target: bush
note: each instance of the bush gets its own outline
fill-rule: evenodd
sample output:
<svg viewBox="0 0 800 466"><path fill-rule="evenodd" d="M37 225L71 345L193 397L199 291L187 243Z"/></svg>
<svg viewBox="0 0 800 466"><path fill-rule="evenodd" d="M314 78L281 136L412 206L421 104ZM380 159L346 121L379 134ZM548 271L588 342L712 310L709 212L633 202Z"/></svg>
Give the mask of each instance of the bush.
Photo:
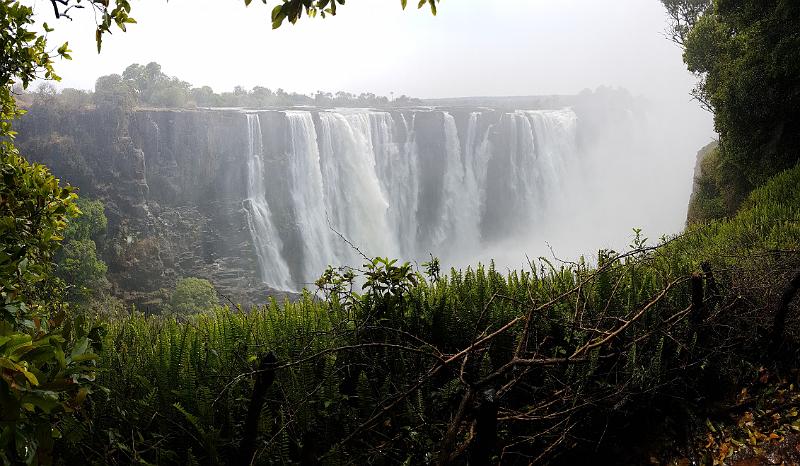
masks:
<svg viewBox="0 0 800 466"><path fill-rule="evenodd" d="M101 201L84 199L77 199L77 205L80 210L80 215L76 218L70 219L64 234L64 245L58 252L56 256L56 275L67 284L66 297L67 301L85 308L93 301L109 301L108 293L110 285L106 278L107 266L104 261L98 258L95 239L101 239L107 229L107 219L104 213L104 206Z"/></svg>
<svg viewBox="0 0 800 466"><path fill-rule="evenodd" d="M218 303L217 293L214 287L208 280L194 277L188 277L178 281L172 294L170 301L170 308L171 312L182 315L210 312Z"/></svg>

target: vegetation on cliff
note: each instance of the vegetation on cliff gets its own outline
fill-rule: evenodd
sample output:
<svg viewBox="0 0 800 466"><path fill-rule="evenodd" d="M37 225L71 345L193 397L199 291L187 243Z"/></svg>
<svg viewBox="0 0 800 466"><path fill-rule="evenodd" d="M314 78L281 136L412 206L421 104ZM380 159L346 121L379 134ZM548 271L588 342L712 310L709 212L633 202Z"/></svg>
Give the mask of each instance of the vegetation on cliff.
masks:
<svg viewBox="0 0 800 466"><path fill-rule="evenodd" d="M719 145L703 163L700 184L717 188L704 191L710 197L701 201L717 207L699 212L689 220L704 220L733 214L749 192L777 173L793 166L800 160L800 96L797 91L797 82L800 75L800 37L795 33L800 27L800 3L779 0L761 1L719 0L715 1L665 0L665 4L684 7L683 22L676 22L676 35L685 49L684 59L689 69L701 78L694 94L696 98L714 114L715 127L719 135ZM681 25L692 26L681 29Z"/></svg>
<svg viewBox="0 0 800 466"><path fill-rule="evenodd" d="M208 86L194 87L190 83L165 74L158 63L152 62L146 65L132 64L120 74L105 75L96 80L94 92L69 88L58 91L49 83L43 83L32 93L17 92L16 98L25 106L32 108L35 112L55 115L95 108L126 112L134 108L211 108L220 107L259 108L300 106L339 107L385 107L423 105L422 100L403 95L391 98L368 92L354 94L342 91L334 92L318 91L311 95L288 92L280 88L274 91L260 85L248 90L238 85L231 91L218 93Z"/></svg>

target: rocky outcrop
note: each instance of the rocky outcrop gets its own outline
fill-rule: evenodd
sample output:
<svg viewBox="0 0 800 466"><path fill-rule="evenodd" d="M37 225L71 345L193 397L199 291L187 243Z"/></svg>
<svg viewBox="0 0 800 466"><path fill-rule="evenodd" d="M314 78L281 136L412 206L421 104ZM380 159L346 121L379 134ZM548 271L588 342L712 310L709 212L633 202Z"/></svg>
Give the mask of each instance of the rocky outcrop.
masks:
<svg viewBox="0 0 800 466"><path fill-rule="evenodd" d="M242 203L245 197L245 163L247 138L238 111L145 110L132 112L123 126L112 126L101 110L72 114L72 124L66 127L41 127L35 114L19 123L19 147L32 160L47 164L59 178L79 188L80 195L104 200L109 221L109 232L101 254L109 267L109 278L119 296L144 308L158 303L162 288L171 288L177 279L188 275L210 279L220 292L235 302L248 303L263 302L267 296L278 294L260 282Z"/></svg>
<svg viewBox="0 0 800 466"><path fill-rule="evenodd" d="M722 191L719 186L718 156L717 151L719 143L715 141L706 145L697 152L693 176L692 188L687 211L687 225L704 222L724 217L726 215Z"/></svg>

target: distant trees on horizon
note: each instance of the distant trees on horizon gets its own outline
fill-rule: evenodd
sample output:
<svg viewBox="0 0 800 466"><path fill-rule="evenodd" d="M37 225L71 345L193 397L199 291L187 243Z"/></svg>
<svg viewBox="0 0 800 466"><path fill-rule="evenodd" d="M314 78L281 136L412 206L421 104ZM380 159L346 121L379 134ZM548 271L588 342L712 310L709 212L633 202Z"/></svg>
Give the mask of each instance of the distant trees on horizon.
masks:
<svg viewBox="0 0 800 466"><path fill-rule="evenodd" d="M90 91L68 88L59 91L49 82L42 83L35 92L28 95L18 90L18 100L25 104L31 101L58 100L64 106L77 109L92 106L130 109L137 107L180 108L213 107L233 107L256 108L296 106L309 106L376 107L420 105L422 100L403 95L394 99L366 92L358 95L342 91L334 93L319 90L313 95L288 92L281 88L275 90L257 85L250 90L238 85L232 91L217 93L210 86L193 87L190 83L164 73L158 63L151 62L146 65L131 64L120 74L112 74L99 77L96 82L94 91Z"/></svg>

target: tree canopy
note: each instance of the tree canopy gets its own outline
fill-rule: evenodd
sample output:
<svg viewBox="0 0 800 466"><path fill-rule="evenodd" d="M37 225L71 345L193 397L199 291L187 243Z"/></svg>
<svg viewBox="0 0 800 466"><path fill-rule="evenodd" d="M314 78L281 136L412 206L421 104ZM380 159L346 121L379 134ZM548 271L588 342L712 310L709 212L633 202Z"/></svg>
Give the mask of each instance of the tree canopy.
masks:
<svg viewBox="0 0 800 466"><path fill-rule="evenodd" d="M194 277L188 277L178 281L171 296L170 305L172 312L182 315L186 315L207 312L211 311L219 302L215 288L208 280Z"/></svg>
<svg viewBox="0 0 800 466"><path fill-rule="evenodd" d="M800 93L796 87L800 72L800 2L778 0L661 0L673 21L668 32L676 43L684 47L684 60L687 66L700 80L693 94L706 108L714 113L715 128L719 136L719 148L709 152L710 159L703 164L704 179L701 184L720 195L719 202L725 206L721 211L731 215L751 190L782 170L792 167L800 160Z"/></svg>

